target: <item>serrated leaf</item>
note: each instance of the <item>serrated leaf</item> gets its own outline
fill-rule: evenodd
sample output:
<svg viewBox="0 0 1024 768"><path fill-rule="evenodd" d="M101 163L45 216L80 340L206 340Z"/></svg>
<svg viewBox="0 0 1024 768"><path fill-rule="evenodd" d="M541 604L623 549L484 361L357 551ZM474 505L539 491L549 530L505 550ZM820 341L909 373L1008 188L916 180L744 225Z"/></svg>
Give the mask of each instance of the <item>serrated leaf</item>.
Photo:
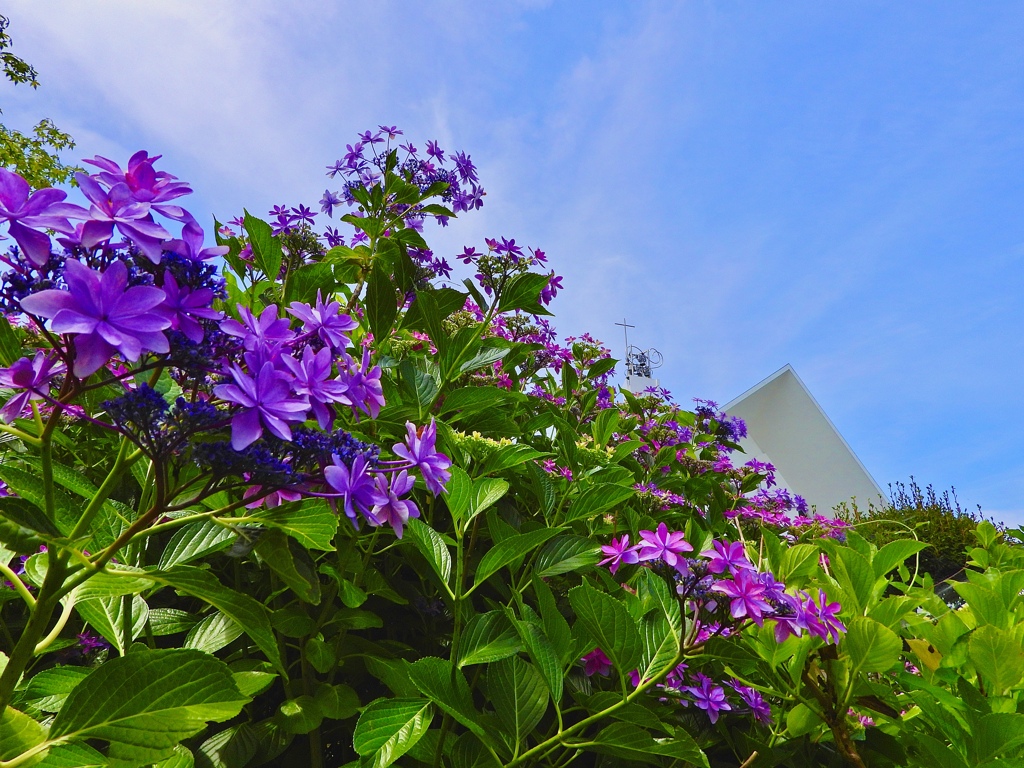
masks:
<svg viewBox="0 0 1024 768"><path fill-rule="evenodd" d="M227 666L213 657L190 649L142 650L108 661L99 667L72 692L51 725L49 738L71 740L92 739L109 742L109 758L139 764L156 762L171 756L178 742L203 730L209 722L221 722L237 715L247 701L238 691Z"/></svg>
<svg viewBox="0 0 1024 768"><path fill-rule="evenodd" d="M83 667L59 665L39 672L29 679L27 685L16 695L16 705L29 704L31 709L52 713L58 712L69 694L93 670Z"/></svg>
<svg viewBox="0 0 1024 768"><path fill-rule="evenodd" d="M517 534L500 542L487 551L478 565L474 577L474 585L478 585L502 568L510 564L515 560L527 554L560 533L559 529L553 528L544 528L522 534Z"/></svg>
<svg viewBox="0 0 1024 768"><path fill-rule="evenodd" d="M600 559L600 546L591 540L584 537L566 535L554 539L546 544L538 554L535 567L535 573L539 576L545 578L577 570L595 565Z"/></svg>
<svg viewBox="0 0 1024 768"><path fill-rule="evenodd" d="M452 466L451 471L451 477L445 488L444 498L453 519L458 522L469 510L473 497L473 482L462 468Z"/></svg>
<svg viewBox="0 0 1024 768"><path fill-rule="evenodd" d="M315 499L285 504L272 509L261 509L251 515L259 520L263 525L283 531L293 538L300 544L308 549L327 551L333 550L333 540L339 524L338 516L332 512L326 501L322 499Z"/></svg>
<svg viewBox="0 0 1024 768"><path fill-rule="evenodd" d="M503 479L495 478L477 478L473 484L473 492L469 514L466 520L466 524L477 515L491 507L506 494L509 488L509 483Z"/></svg>
<svg viewBox="0 0 1024 768"><path fill-rule="evenodd" d="M150 632L155 636L164 636L188 631L199 621L199 617L179 609L165 608L150 608L149 615Z"/></svg>
<svg viewBox="0 0 1024 768"><path fill-rule="evenodd" d="M45 738L45 733L41 725L28 715L8 706L0 716L0 760L11 760L43 742Z"/></svg>
<svg viewBox="0 0 1024 768"><path fill-rule="evenodd" d="M519 635L525 649L544 679L553 701L557 703L561 700L563 693L564 672L560 659L559 654L541 626L530 621L514 620L513 623Z"/></svg>
<svg viewBox="0 0 1024 768"><path fill-rule="evenodd" d="M346 719L353 716L359 711L360 705L359 697L353 689L346 685L331 685L322 682L317 688L315 698L325 717L329 719Z"/></svg>
<svg viewBox="0 0 1024 768"><path fill-rule="evenodd" d="M1002 696L1024 678L1024 654L1021 649L1021 643L1011 634L989 624L975 629L970 638L968 648L968 657L984 681L987 693L991 696Z"/></svg>
<svg viewBox="0 0 1024 768"><path fill-rule="evenodd" d="M45 757L41 762L34 764L33 768L107 768L109 764L103 755L85 744L76 743L58 745L49 749Z"/></svg>
<svg viewBox="0 0 1024 768"><path fill-rule="evenodd" d="M319 604L321 597L320 582L314 564L307 551L298 545L281 530L272 530L261 536L255 548L257 554L284 583L304 602Z"/></svg>
<svg viewBox="0 0 1024 768"><path fill-rule="evenodd" d="M191 628L183 645L187 648L193 648L207 653L214 654L238 638L243 632L241 627L229 617L217 611L208 615Z"/></svg>
<svg viewBox="0 0 1024 768"><path fill-rule="evenodd" d="M124 620L123 599L119 597L103 597L76 602L75 609L84 620L122 655L126 652L123 635L123 624ZM149 607L141 596L135 595L132 599L132 641L142 634L149 616Z"/></svg>
<svg viewBox="0 0 1024 768"><path fill-rule="evenodd" d="M540 721L546 711L548 702L548 690L539 672L532 665L514 656L487 665L487 687L490 699L494 706L499 722L511 737L513 745L522 742Z"/></svg>
<svg viewBox="0 0 1024 768"><path fill-rule="evenodd" d="M908 558L930 546L927 542L906 539L893 541L880 548L875 554L871 563L876 577L882 577L901 564Z"/></svg>
<svg viewBox="0 0 1024 768"><path fill-rule="evenodd" d="M601 484L589 489L573 502L566 514L565 518L566 522L585 519L590 519L612 508L634 496L636 492L632 487L610 484Z"/></svg>
<svg viewBox="0 0 1024 768"><path fill-rule="evenodd" d="M18 496L34 505L43 512L46 508L46 495L42 479L31 473L13 466L9 463L0 463L0 477ZM69 535L77 523L81 508L72 501L70 497L58 488L52 488L51 493L54 503L55 525L62 534Z"/></svg>
<svg viewBox="0 0 1024 768"><path fill-rule="evenodd" d="M842 642L842 650L849 655L855 673L860 672L884 672L897 664L902 650L902 642L897 634L874 619L861 616L853 619L848 626L848 630Z"/></svg>
<svg viewBox="0 0 1024 768"><path fill-rule="evenodd" d="M161 554L158 568L165 570L176 565L186 564L212 553L227 548L235 537L234 531L207 520L189 524L176 531Z"/></svg>
<svg viewBox="0 0 1024 768"><path fill-rule="evenodd" d="M643 645L635 623L623 605L613 597L597 590L586 583L570 590L568 596L577 618L601 650L611 659L617 674L621 677L629 674L637 665L643 652Z"/></svg>
<svg viewBox="0 0 1024 768"><path fill-rule="evenodd" d="M707 757L692 738L685 731L677 728L673 739L654 739L647 731L628 723L613 723L597 734L587 749L623 759L661 765L664 756L708 767Z"/></svg>
<svg viewBox="0 0 1024 768"><path fill-rule="evenodd" d="M276 723L286 732L294 734L303 734L308 733L319 726L324 716L319 705L313 697L308 695L302 695L295 698L289 699L281 703L274 718Z"/></svg>
<svg viewBox="0 0 1024 768"><path fill-rule="evenodd" d="M191 751L179 744L174 749L170 756L155 764L153 768L194 768L195 764L195 759Z"/></svg>
<svg viewBox="0 0 1024 768"><path fill-rule="evenodd" d="M495 610L473 616L467 624L460 641L458 667L462 668L470 665L493 662L515 654L522 649L521 640L503 611Z"/></svg>
<svg viewBox="0 0 1024 768"><path fill-rule="evenodd" d="M223 730L208 738L196 751L197 768L240 768L247 765L257 753L259 748L259 741L251 725L246 722Z"/></svg>
<svg viewBox="0 0 1024 768"><path fill-rule="evenodd" d="M353 747L360 756L372 756L371 765L375 768L385 768L395 762L418 742L428 730L433 718L433 708L430 702L422 699L377 699L364 709L357 722L353 737Z"/></svg>
<svg viewBox="0 0 1024 768"><path fill-rule="evenodd" d="M487 732L480 722L482 718L474 707L469 686L462 672L454 668L450 662L436 657L426 657L408 665L409 677L420 692L429 698L439 707L482 739L489 740Z"/></svg>
<svg viewBox="0 0 1024 768"><path fill-rule="evenodd" d="M412 517L407 524L407 534L406 539L416 546L441 581L446 584L451 576L452 562L450 551L438 532L418 519Z"/></svg>
<svg viewBox="0 0 1024 768"><path fill-rule="evenodd" d="M244 226L252 251L255 264L261 269L266 277L272 281L277 279L280 272L283 256L280 241L274 237L271 226L265 222L251 215L246 211L244 217Z"/></svg>
<svg viewBox="0 0 1024 768"><path fill-rule="evenodd" d="M364 307L369 326L377 342L384 340L389 335L397 315L398 307L398 296L389 274L382 269L379 263L374 261L367 283L366 295Z"/></svg>

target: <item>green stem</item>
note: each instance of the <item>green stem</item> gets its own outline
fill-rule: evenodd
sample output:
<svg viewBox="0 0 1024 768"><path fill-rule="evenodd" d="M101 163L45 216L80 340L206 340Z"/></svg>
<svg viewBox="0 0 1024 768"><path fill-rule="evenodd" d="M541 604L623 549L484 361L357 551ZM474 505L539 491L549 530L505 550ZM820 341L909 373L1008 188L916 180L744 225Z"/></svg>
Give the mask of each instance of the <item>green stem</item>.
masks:
<svg viewBox="0 0 1024 768"><path fill-rule="evenodd" d="M69 538L74 539L84 535L88 531L93 519L109 496L118 481L123 470L136 461L142 454L141 450L137 450L129 457L127 453L130 442L123 437L114 463L102 484L88 504L71 534Z"/></svg>
<svg viewBox="0 0 1024 768"><path fill-rule="evenodd" d="M30 609L35 607L36 601L24 583L16 573L5 564L0 561L0 572L12 585L15 590L22 598Z"/></svg>
<svg viewBox="0 0 1024 768"><path fill-rule="evenodd" d="M71 615L76 601L73 595L69 595L63 605L62 611L54 627L49 634L38 643L34 650L34 654L38 655L44 651L59 637Z"/></svg>

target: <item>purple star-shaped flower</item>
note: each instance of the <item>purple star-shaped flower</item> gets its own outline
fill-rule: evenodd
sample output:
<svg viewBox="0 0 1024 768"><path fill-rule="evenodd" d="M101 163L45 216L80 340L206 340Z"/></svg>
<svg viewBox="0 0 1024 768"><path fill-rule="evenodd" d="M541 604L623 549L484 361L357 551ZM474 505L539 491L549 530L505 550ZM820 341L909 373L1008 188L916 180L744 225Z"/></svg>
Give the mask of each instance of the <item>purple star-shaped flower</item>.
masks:
<svg viewBox="0 0 1024 768"><path fill-rule="evenodd" d="M0 221L7 221L10 233L31 263L37 266L44 266L50 257L51 247L50 237L42 230L51 229L66 233L75 231L68 220L68 216L80 216L85 210L75 205L64 203L67 193L56 189L43 189L32 192L28 183L21 176L0 167Z"/></svg>
<svg viewBox="0 0 1024 768"><path fill-rule="evenodd" d="M742 701L751 711L755 719L763 724L771 724L771 709L760 692L750 687L745 686L734 680L729 684L737 693Z"/></svg>
<svg viewBox="0 0 1024 768"><path fill-rule="evenodd" d="M415 503L410 500L399 498L412 490L415 481L403 470L389 481L384 474L377 474L375 478L375 490L372 498L374 506L367 517L372 525L390 524L395 531L397 538L402 539L403 527L410 518L418 518L420 513Z"/></svg>
<svg viewBox="0 0 1024 768"><path fill-rule="evenodd" d="M292 302L289 306L288 312L303 322L303 332L317 335L322 342L337 352L343 352L350 342L346 333L358 327L358 323L348 315L342 313L340 303L333 301L325 304L318 290L316 306L312 308L308 303Z"/></svg>
<svg viewBox="0 0 1024 768"><path fill-rule="evenodd" d="M213 246L204 248L204 231L198 223L193 220L186 223L182 230L181 238L172 240L165 244L166 249L190 259L200 261L223 255L229 252L230 248L226 246Z"/></svg>
<svg viewBox="0 0 1024 768"><path fill-rule="evenodd" d="M173 274L168 270L164 275L163 290L165 294L165 300L159 308L170 321L170 327L181 332L194 343L199 343L204 339L205 331L199 319L218 320L223 319L223 314L211 308L214 295L212 289L202 288L192 291L179 287Z"/></svg>
<svg viewBox="0 0 1024 768"><path fill-rule="evenodd" d="M301 204L297 207L292 207L291 212L294 216L294 222L296 225L307 224L311 226L315 223L315 215L310 208L309 208Z"/></svg>
<svg viewBox="0 0 1024 768"><path fill-rule="evenodd" d="M0 369L0 386L22 391L14 395L0 410L0 420L9 423L21 415L30 401L43 399L49 388L50 381L55 377L66 372L66 366L56 358L41 350L31 359L22 357L8 368Z"/></svg>
<svg viewBox="0 0 1024 768"><path fill-rule="evenodd" d="M351 399L347 396L348 386L339 379L330 379L333 358L330 349L325 347L315 354L310 346L305 346L301 359L297 360L291 356L282 356L282 361L295 377L292 386L295 393L306 397L321 429L328 429L333 422L334 414L331 404L338 403L351 406Z"/></svg>
<svg viewBox="0 0 1024 768"><path fill-rule="evenodd" d="M278 318L278 307L272 304L266 307L257 319L250 309L242 305L237 305L241 321L230 319L221 323L221 330L228 335L242 339L244 347L248 350L254 350L260 347L283 345L291 341L295 335L290 329L288 318Z"/></svg>
<svg viewBox="0 0 1024 768"><path fill-rule="evenodd" d="M232 418L232 447L236 450L242 450L260 438L265 427L276 436L284 440L291 440L291 431L287 422L303 422L310 407L306 399L296 397L292 394L289 375L275 369L273 363L265 362L254 379L236 365L231 365L230 372L235 383L218 385L213 390L214 395L228 402L241 406L241 410Z"/></svg>
<svg viewBox="0 0 1024 768"><path fill-rule="evenodd" d="M731 711L732 707L726 700L724 689L720 686L714 685L709 678L702 676L699 686L690 686L683 689L693 696L695 705L706 712L711 722L716 724L720 711Z"/></svg>
<svg viewBox="0 0 1024 768"><path fill-rule="evenodd" d="M730 599L730 613L733 618L741 619L746 617L751 619L760 627L763 623L763 614L772 612L772 606L764 599L765 587L757 577L757 573L747 570L738 570L732 579L719 581L711 587L711 591L723 594Z"/></svg>
<svg viewBox="0 0 1024 768"><path fill-rule="evenodd" d="M176 177L165 171L156 171L153 166L162 155L149 157L147 151L141 150L132 155L128 162L128 170L124 170L112 160L99 156L83 161L102 169L100 173L94 174L93 178L111 188L120 183L126 183L135 201L147 203L164 203L193 192L186 182L177 181Z"/></svg>
<svg viewBox="0 0 1024 768"><path fill-rule="evenodd" d="M609 544L601 547L602 553L607 556L597 565L610 564L610 571L614 576L621 564L635 564L639 562L639 551L642 545L638 544L629 547L629 535L625 534L619 539L613 538Z"/></svg>
<svg viewBox="0 0 1024 768"><path fill-rule="evenodd" d="M593 651L583 656L580 660L584 662L584 671L586 676L592 676L596 674L607 677L610 673L612 668L612 663L609 657L603 652L601 648L595 648Z"/></svg>
<svg viewBox="0 0 1024 768"><path fill-rule="evenodd" d="M640 535L643 540L639 554L639 561L647 561L661 558L668 566L676 568L685 567L683 559L679 557L682 553L692 551L693 547L685 541L683 532L669 532L665 523L660 523L656 531L641 531Z"/></svg>
<svg viewBox="0 0 1024 768"><path fill-rule="evenodd" d="M116 227L119 232L134 243L153 263L159 263L162 252L162 243L172 237L162 226L153 221L150 211L150 204L137 201L126 183L116 184L107 192L92 177L79 172L76 177L82 192L92 204L88 212L79 218L86 219L81 234L81 244L88 249L110 240Z"/></svg>
<svg viewBox="0 0 1024 768"><path fill-rule="evenodd" d="M72 373L79 378L86 378L104 365L116 351L128 360L137 361L143 352L165 353L169 351L168 340L162 332L172 323L158 308L167 299L164 290L150 286L127 287L128 272L124 262L116 261L101 274L74 260L67 260L64 275L68 291L51 289L38 292L20 300L23 310L34 316L51 319L50 328L54 333L75 335L76 357Z"/></svg>
<svg viewBox="0 0 1024 768"><path fill-rule="evenodd" d="M829 603L826 594L819 589L817 603L813 596L808 596L807 601L804 606L807 616L813 616L814 621L808 621L808 627L809 631L827 641L834 643L838 642L841 634L846 632L847 628L838 617L841 607L839 603Z"/></svg>
<svg viewBox="0 0 1024 768"><path fill-rule="evenodd" d="M730 574L735 574L738 570L754 568L747 558L743 542L734 542L714 540L711 548L700 553L702 557L708 558L708 572L715 574L720 574L728 570Z"/></svg>
<svg viewBox="0 0 1024 768"><path fill-rule="evenodd" d="M369 471L369 461L361 454L355 456L350 469L335 453L333 464L325 468L324 473L325 480L335 490L343 496L345 513L354 523L356 519L356 507L369 519L374 502L375 482Z"/></svg>
<svg viewBox="0 0 1024 768"><path fill-rule="evenodd" d="M393 450L396 455L410 462L418 468L429 490L436 496L441 494L451 475L448 470L452 463L448 456L436 450L437 424L433 418L429 425L419 430L411 422L407 422L407 436L405 442L394 446Z"/></svg>
<svg viewBox="0 0 1024 768"><path fill-rule="evenodd" d="M362 365L358 368L350 358L347 382L349 396L353 403L352 408L354 414L358 415L357 411L362 411L372 418L376 418L380 410L385 404L381 382L382 370L379 366L370 367L370 354L368 349L363 349Z"/></svg>
<svg viewBox="0 0 1024 768"><path fill-rule="evenodd" d="M337 194L325 189L324 194L320 201L321 211L330 217L333 217L333 208L342 205L343 201Z"/></svg>
<svg viewBox="0 0 1024 768"><path fill-rule="evenodd" d="M444 151L440 149L435 141L427 140L427 147L426 151L428 156L433 157L439 162L443 162L445 155Z"/></svg>

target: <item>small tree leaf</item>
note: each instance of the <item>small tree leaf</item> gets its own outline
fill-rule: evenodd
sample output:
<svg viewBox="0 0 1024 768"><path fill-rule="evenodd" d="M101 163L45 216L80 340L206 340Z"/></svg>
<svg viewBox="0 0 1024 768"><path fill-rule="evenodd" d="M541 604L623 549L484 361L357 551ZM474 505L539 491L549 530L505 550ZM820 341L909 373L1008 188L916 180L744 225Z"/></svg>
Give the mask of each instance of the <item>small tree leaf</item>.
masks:
<svg viewBox="0 0 1024 768"><path fill-rule="evenodd" d="M473 616L467 624L459 645L458 667L491 662L505 658L518 652L523 648L518 634L503 611L495 610Z"/></svg>
<svg viewBox="0 0 1024 768"><path fill-rule="evenodd" d="M360 756L373 756L372 765L376 768L386 768L407 752L428 730L433 718L433 707L429 701L422 699L382 699L370 703L363 711L357 722L353 737L353 747Z"/></svg>
<svg viewBox="0 0 1024 768"><path fill-rule="evenodd" d="M902 650L902 642L897 634L876 620L859 615L850 622L847 633L842 642L842 650L849 655L855 673L860 672L884 672L897 664Z"/></svg>
<svg viewBox="0 0 1024 768"><path fill-rule="evenodd" d="M478 585L502 568L528 553L560 533L559 529L553 528L542 528L528 533L514 535L500 542L489 550L483 557L477 567L474 577L474 585Z"/></svg>
<svg viewBox="0 0 1024 768"><path fill-rule="evenodd" d="M533 666L515 655L488 665L487 674L487 689L500 723L512 739L512 746L523 741L539 722L547 708L548 700L548 690L541 676Z"/></svg>
<svg viewBox="0 0 1024 768"><path fill-rule="evenodd" d="M570 602L580 622L602 651L611 659L617 673L621 677L629 674L637 665L643 652L643 644L634 621L620 601L586 584L570 589L568 594Z"/></svg>

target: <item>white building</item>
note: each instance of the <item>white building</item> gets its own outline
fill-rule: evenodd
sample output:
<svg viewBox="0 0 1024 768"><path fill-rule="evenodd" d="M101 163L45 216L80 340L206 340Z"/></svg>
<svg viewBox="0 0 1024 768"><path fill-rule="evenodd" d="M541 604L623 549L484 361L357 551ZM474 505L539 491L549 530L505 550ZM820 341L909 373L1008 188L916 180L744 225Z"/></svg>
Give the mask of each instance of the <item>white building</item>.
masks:
<svg viewBox="0 0 1024 768"><path fill-rule="evenodd" d="M887 504L885 494L821 408L791 366L787 365L724 406L724 411L745 421L749 435L740 444L747 456L775 465L778 484L801 496L821 514L832 516L835 505L855 499L863 509L870 503Z"/></svg>

